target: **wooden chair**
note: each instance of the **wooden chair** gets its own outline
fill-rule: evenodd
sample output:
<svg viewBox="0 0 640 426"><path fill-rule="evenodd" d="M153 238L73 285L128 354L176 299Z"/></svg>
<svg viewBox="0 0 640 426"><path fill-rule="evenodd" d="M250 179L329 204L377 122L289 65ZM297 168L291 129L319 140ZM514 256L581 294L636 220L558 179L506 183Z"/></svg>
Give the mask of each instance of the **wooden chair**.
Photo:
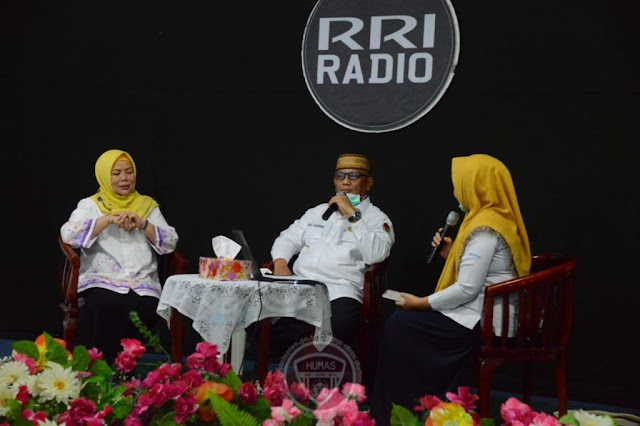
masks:
<svg viewBox="0 0 640 426"><path fill-rule="evenodd" d="M506 361L520 361L524 363L523 376L523 401L528 403L531 395L531 368L533 362L554 362L560 416L567 413L567 378L566 374L568 345L573 315L573 296L577 262L571 256L556 254L542 254L533 256L531 274L486 287L480 332L481 342L477 359L477 372L479 403L479 414L481 418L490 417L490 384L493 371ZM517 292L518 298L517 324L514 337L507 337L509 310L509 295ZM496 336L492 330L494 300L502 299L502 324L503 336Z"/></svg>
<svg viewBox="0 0 640 426"><path fill-rule="evenodd" d="M372 379L371 371L375 370L375 365L378 349L378 337L374 330L381 318L383 302L382 294L387 288L387 268L390 260L390 256L383 261L369 266L364 273L363 300L361 309L362 319L358 332L358 343L357 354L362 372L362 382L366 384ZM258 349L258 357L256 370L258 379L261 383L266 378L271 324L270 319L260 320L260 339ZM273 261L261 265L273 271ZM310 334L314 333L310 325Z"/></svg>
<svg viewBox="0 0 640 426"><path fill-rule="evenodd" d="M78 322L79 301L77 288L80 266L80 258L77 250L62 241L61 235L58 235L58 242L63 254L61 264L59 282L61 294L64 300L60 305L60 307L64 314L63 325L63 338L66 343L67 350L73 350ZM168 276L176 274L183 274L187 272L188 266L188 262L176 249L168 255L158 256L158 273L162 284Z"/></svg>

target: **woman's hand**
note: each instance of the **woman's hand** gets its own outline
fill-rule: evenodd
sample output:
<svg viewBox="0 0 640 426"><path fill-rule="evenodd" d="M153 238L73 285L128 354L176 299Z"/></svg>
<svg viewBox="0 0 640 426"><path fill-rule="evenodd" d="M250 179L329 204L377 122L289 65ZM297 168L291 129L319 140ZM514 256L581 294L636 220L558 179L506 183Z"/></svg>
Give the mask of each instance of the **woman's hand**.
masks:
<svg viewBox="0 0 640 426"><path fill-rule="evenodd" d="M427 297L419 297L409 293L400 293L402 299L395 302L396 305L401 307L406 310L418 310L431 309Z"/></svg>
<svg viewBox="0 0 640 426"><path fill-rule="evenodd" d="M450 237L445 237L444 240L441 237L441 233L443 230L443 228L439 228L438 232L436 232L433 238L431 244L433 248L440 244L444 244L443 245L440 251L440 256L446 259L450 251L453 241Z"/></svg>
<svg viewBox="0 0 640 426"><path fill-rule="evenodd" d="M116 218L114 223L116 224L126 231L131 232L136 229L142 229L145 225L145 221L140 218L135 212L125 211L114 215Z"/></svg>

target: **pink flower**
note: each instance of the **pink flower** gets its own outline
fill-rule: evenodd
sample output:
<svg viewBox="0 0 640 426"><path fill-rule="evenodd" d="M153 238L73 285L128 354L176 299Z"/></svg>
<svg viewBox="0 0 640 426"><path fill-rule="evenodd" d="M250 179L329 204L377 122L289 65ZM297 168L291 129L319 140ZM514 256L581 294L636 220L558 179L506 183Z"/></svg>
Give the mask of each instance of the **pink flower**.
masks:
<svg viewBox="0 0 640 426"><path fill-rule="evenodd" d="M359 403L363 403L366 399L365 388L363 385L356 383L345 383L343 386L342 393L345 397L351 399L355 399Z"/></svg>
<svg viewBox="0 0 640 426"><path fill-rule="evenodd" d="M240 386L238 390L238 394L244 404L250 405L254 404L257 400L258 393L256 388L254 384L250 382L246 382Z"/></svg>
<svg viewBox="0 0 640 426"><path fill-rule="evenodd" d="M525 425L529 424L532 417L532 410L527 404L523 403L516 398L510 396L506 402L502 404L500 410L502 419L505 421L504 426L514 424L518 422L524 423Z"/></svg>
<svg viewBox="0 0 640 426"><path fill-rule="evenodd" d="M274 370L276 371L269 371L264 381L264 387L270 386L274 384L276 384L284 386L285 384L285 378L283 373L279 370Z"/></svg>
<svg viewBox="0 0 640 426"><path fill-rule="evenodd" d="M140 341L136 339L127 338L123 338L120 342L124 350L124 352L132 354L135 358L139 358L146 352L146 348L142 345Z"/></svg>
<svg viewBox="0 0 640 426"><path fill-rule="evenodd" d="M430 411L434 407L443 402L438 397L431 395L425 395L419 399L420 405L415 406L413 410L417 412Z"/></svg>
<svg viewBox="0 0 640 426"><path fill-rule="evenodd" d="M313 413L320 423L329 423L340 413L341 405L351 402L356 403L352 400L350 401L345 399L337 387L330 390L324 387L316 397L318 403L318 407Z"/></svg>
<svg viewBox="0 0 640 426"><path fill-rule="evenodd" d="M175 402L175 409L176 413L174 417L174 421L179 424L185 423L191 415L195 413L198 407L197 401L194 395L187 395L180 398Z"/></svg>
<svg viewBox="0 0 640 426"><path fill-rule="evenodd" d="M279 384L273 384L270 386L263 388L263 396L269 401L271 406L281 406L284 399L287 395L286 389L283 385Z"/></svg>
<svg viewBox="0 0 640 426"><path fill-rule="evenodd" d="M300 414L300 410L294 405L292 401L288 399L284 399L281 406L271 406L271 414L272 418L278 422L288 422L294 419Z"/></svg>
<svg viewBox="0 0 640 426"><path fill-rule="evenodd" d="M218 364L214 370L216 373L223 377L225 377L230 369L232 368L231 364L225 363L220 363L222 364Z"/></svg>
<svg viewBox="0 0 640 426"><path fill-rule="evenodd" d="M466 411L476 409L474 402L478 400L479 396L475 394L470 394L470 388L466 386L458 387L458 395L451 392L447 392L446 396L450 402L462 405Z"/></svg>
<svg viewBox="0 0 640 426"><path fill-rule="evenodd" d="M98 350L98 349L94 347L90 349L89 348L88 353L90 357L89 368L93 365L94 361L99 359L102 360L103 358L103 353Z"/></svg>
<svg viewBox="0 0 640 426"><path fill-rule="evenodd" d="M126 426L143 426L142 422L132 413L132 414L125 418L123 425Z"/></svg>
<svg viewBox="0 0 640 426"><path fill-rule="evenodd" d="M194 388L198 387L205 382L200 372L194 370L190 370L185 372L179 380L183 382L189 386Z"/></svg>
<svg viewBox="0 0 640 426"><path fill-rule="evenodd" d="M205 357L202 353L195 352L193 353L187 357L186 361L186 365L188 369L193 370L199 370L204 368L204 365Z"/></svg>
<svg viewBox="0 0 640 426"><path fill-rule="evenodd" d="M139 379L135 379L129 382L124 382L120 384L126 387L126 389L123 393L123 395L127 396L132 394L135 390L139 390L142 388L142 384L140 380Z"/></svg>
<svg viewBox="0 0 640 426"><path fill-rule="evenodd" d="M553 416L549 415L545 413L535 413L531 421L530 426L559 426L560 424L557 418Z"/></svg>
<svg viewBox="0 0 640 426"><path fill-rule="evenodd" d="M298 382L294 382L289 386L289 390L293 396L295 400L301 403L305 403L311 396L311 392L307 388L306 386Z"/></svg>
<svg viewBox="0 0 640 426"><path fill-rule="evenodd" d="M24 354L16 352L14 349L12 352L12 357L13 357L15 361L24 363L29 369L31 374L35 374L37 371L38 367L35 359L31 358Z"/></svg>
<svg viewBox="0 0 640 426"><path fill-rule="evenodd" d="M18 393L15 398L17 400L24 406L31 398L31 396L26 385L21 385L20 384Z"/></svg>
<svg viewBox="0 0 640 426"><path fill-rule="evenodd" d="M205 356L205 358L217 358L218 354L219 354L217 345L209 343L210 342L199 342L196 346L196 352L201 354Z"/></svg>
<svg viewBox="0 0 640 426"><path fill-rule="evenodd" d="M60 423L64 423L69 426L82 425L85 419L93 417L96 407L95 403L93 401L82 398L78 398L72 401L71 401L69 410L64 412L59 416L58 421Z"/></svg>
<svg viewBox="0 0 640 426"><path fill-rule="evenodd" d="M135 369L137 365L137 358L133 354L129 352L123 351L124 352L119 352L116 359L116 363L118 370L125 372L129 372Z"/></svg>
<svg viewBox="0 0 640 426"><path fill-rule="evenodd" d="M375 421L369 417L368 413L360 411L356 411L345 415L343 424L346 426L375 426Z"/></svg>
<svg viewBox="0 0 640 426"><path fill-rule="evenodd" d="M35 425L38 425L39 420L40 421L44 421L46 420L46 416L45 412L41 411L36 412L35 414L32 410L25 410L21 412L21 417L31 422Z"/></svg>

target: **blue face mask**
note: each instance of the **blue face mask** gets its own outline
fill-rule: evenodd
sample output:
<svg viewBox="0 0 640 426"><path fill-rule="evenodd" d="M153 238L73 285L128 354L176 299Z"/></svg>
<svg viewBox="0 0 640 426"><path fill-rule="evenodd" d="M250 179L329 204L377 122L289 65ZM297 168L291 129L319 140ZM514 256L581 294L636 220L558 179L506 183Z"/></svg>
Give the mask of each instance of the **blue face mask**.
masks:
<svg viewBox="0 0 640 426"><path fill-rule="evenodd" d="M353 207L355 207L360 204L361 200L361 199L359 194L352 194L348 193L350 194L346 194Z"/></svg>
<svg viewBox="0 0 640 426"><path fill-rule="evenodd" d="M460 203L458 207L459 207L459 208L463 213L467 213L467 211L465 207Z"/></svg>

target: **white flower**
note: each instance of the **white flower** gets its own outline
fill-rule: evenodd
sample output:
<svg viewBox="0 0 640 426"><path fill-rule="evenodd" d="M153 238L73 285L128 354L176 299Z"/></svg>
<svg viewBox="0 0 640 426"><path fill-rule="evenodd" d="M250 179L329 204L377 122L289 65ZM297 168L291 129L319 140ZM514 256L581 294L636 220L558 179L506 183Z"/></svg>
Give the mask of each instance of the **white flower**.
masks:
<svg viewBox="0 0 640 426"><path fill-rule="evenodd" d="M573 413L576 420L579 422L580 426L612 426L614 421L609 417L599 416L585 411L581 409L582 410L577 410Z"/></svg>
<svg viewBox="0 0 640 426"><path fill-rule="evenodd" d="M41 420L38 421L38 426L62 426L66 425L66 423L62 423L59 425L56 421L52 421L52 420L47 419L43 421Z"/></svg>
<svg viewBox="0 0 640 426"><path fill-rule="evenodd" d="M28 377L30 376L30 372L28 367L22 362L11 361L0 365L0 384L5 384L8 386L13 386L17 388L21 385L27 384Z"/></svg>
<svg viewBox="0 0 640 426"><path fill-rule="evenodd" d="M8 399L14 399L17 395L19 390L18 387L14 388L4 384L0 384L0 417L5 415L9 412Z"/></svg>
<svg viewBox="0 0 640 426"><path fill-rule="evenodd" d="M39 391L39 397L43 400L54 400L66 404L71 400L79 396L82 385L81 381L76 378L76 372L72 371L71 367L65 368L56 363L48 363L46 369L37 376L37 380L34 387Z"/></svg>

